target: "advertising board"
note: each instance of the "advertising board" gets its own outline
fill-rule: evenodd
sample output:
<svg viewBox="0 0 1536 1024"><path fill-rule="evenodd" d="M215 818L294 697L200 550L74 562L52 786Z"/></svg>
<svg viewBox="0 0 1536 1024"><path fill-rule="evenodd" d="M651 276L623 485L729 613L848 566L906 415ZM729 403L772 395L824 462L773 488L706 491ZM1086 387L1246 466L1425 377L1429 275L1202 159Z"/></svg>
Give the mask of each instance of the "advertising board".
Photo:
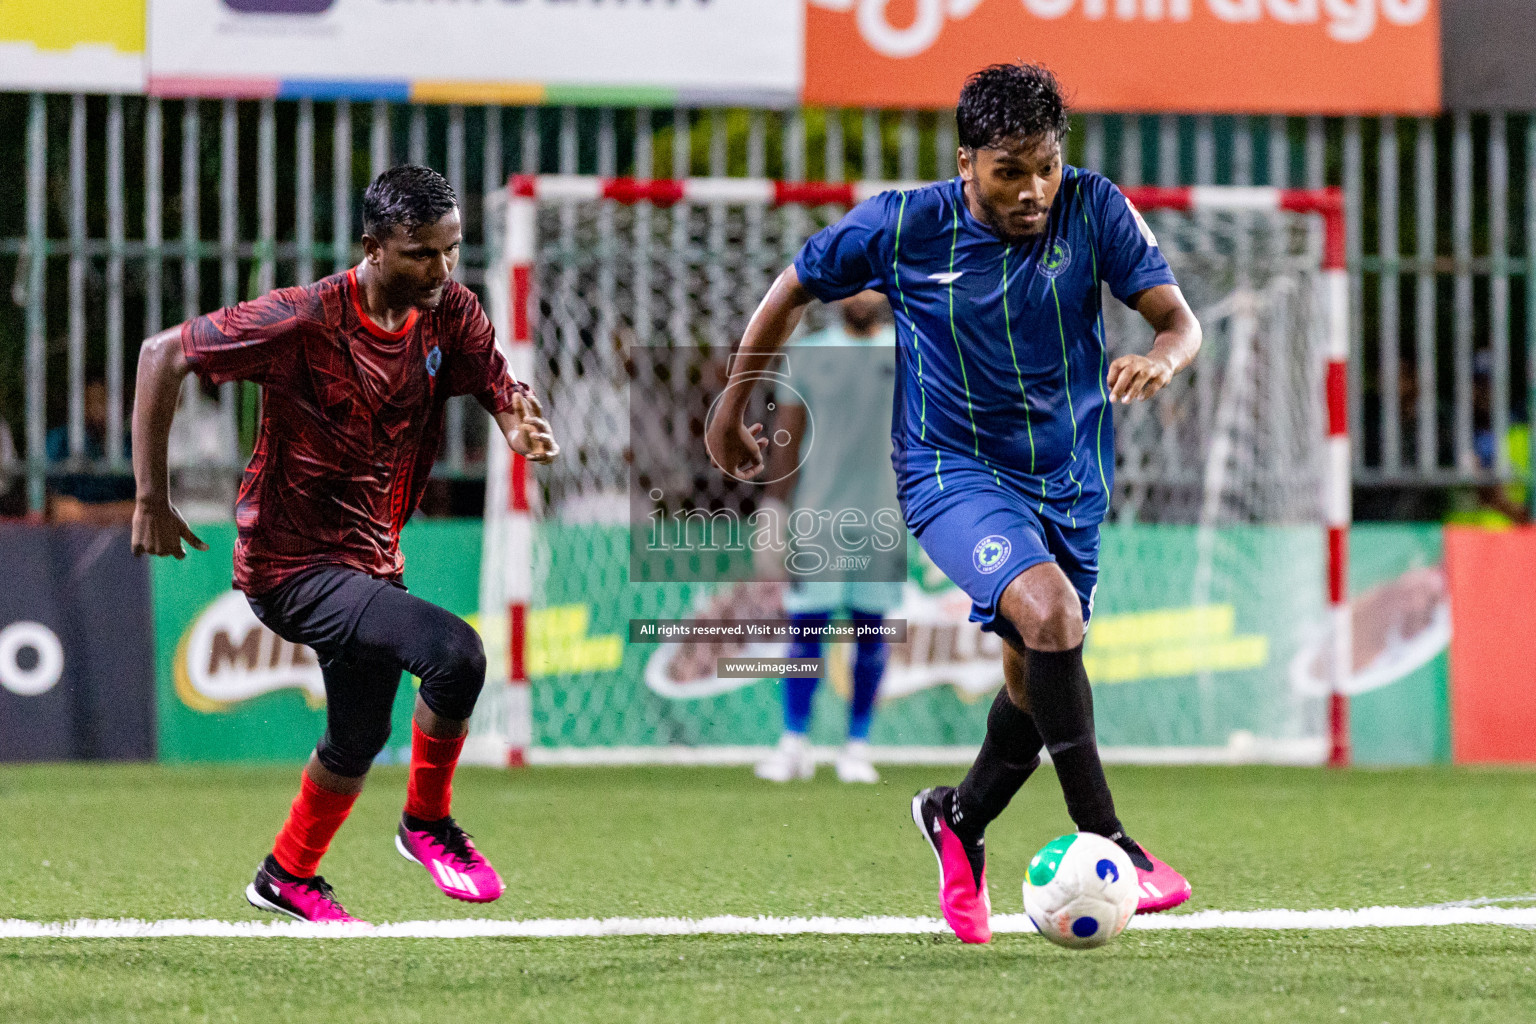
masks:
<svg viewBox="0 0 1536 1024"><path fill-rule="evenodd" d="M208 552L190 552L185 560L156 559L153 566L156 667L160 757L166 761L303 761L325 729L325 693L319 663L310 648L287 643L258 623L243 594L231 588L231 564L235 535L234 523L199 525L198 534L209 546ZM429 520L408 525L400 540L407 561L406 583L415 594L471 619L476 606L480 539L479 521ZM393 739L381 758L408 757L415 680L406 675L397 692L393 716Z"/></svg>
<svg viewBox="0 0 1536 1024"><path fill-rule="evenodd" d="M953 105L966 75L986 64L1023 58L1049 65L1068 86L1079 110L1321 114L1437 111L1440 101L1440 16L1435 0L809 0L806 27L804 99L812 105L945 108Z"/></svg>
<svg viewBox="0 0 1536 1024"><path fill-rule="evenodd" d="M138 93L144 89L146 76L145 35L147 0L0 0L0 90L22 90Z"/></svg>
<svg viewBox="0 0 1536 1024"><path fill-rule="evenodd" d="M789 106L798 94L803 14L800 0L680 0L663 3L601 3L542 0L447 3L436 0L154 0L150 12L151 91L161 95L354 96L425 102L671 104L733 103Z"/></svg>

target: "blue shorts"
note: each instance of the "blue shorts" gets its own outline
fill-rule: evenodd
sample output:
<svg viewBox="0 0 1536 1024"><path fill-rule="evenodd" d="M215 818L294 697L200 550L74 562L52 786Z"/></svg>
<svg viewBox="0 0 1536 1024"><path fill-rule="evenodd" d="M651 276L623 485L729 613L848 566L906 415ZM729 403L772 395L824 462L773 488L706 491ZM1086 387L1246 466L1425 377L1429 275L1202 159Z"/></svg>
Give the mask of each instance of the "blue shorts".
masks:
<svg viewBox="0 0 1536 1024"><path fill-rule="evenodd" d="M919 544L941 571L973 600L970 620L1022 647L1022 641L1012 624L1001 615L1000 599L1008 584L1022 572L1035 565L1055 561L1079 595L1085 627L1090 618L1099 569L1100 538L1098 525L1071 528L1039 515L1023 494L978 474L947 485L938 500L929 505L927 519L916 534Z"/></svg>

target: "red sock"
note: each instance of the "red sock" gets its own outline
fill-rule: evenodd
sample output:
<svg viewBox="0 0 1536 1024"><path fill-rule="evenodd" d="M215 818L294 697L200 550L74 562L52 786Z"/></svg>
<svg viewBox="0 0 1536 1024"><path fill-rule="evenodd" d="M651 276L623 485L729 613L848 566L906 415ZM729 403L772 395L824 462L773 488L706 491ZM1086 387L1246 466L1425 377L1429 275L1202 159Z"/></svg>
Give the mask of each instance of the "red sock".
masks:
<svg viewBox="0 0 1536 1024"><path fill-rule="evenodd" d="M428 736L412 721L412 752L405 813L412 817L427 821L439 820L450 814L452 776L465 740L463 736L452 738L436 738Z"/></svg>
<svg viewBox="0 0 1536 1024"><path fill-rule="evenodd" d="M299 878L307 878L316 874L318 865L336 832L349 814L358 794L337 793L321 788L306 772L302 774L300 791L293 802L287 819L274 844L273 855L280 867Z"/></svg>

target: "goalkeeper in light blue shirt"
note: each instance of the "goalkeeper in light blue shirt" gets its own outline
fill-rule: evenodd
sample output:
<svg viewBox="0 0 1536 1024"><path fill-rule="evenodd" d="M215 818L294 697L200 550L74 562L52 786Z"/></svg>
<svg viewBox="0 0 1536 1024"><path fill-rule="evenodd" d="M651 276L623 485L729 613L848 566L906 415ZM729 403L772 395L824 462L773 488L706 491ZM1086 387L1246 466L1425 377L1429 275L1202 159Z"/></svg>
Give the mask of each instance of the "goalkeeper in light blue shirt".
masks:
<svg viewBox="0 0 1536 1024"><path fill-rule="evenodd" d="M886 300L876 291L863 291L838 302L839 323L791 343L788 350L791 387L777 391L774 431L787 441L769 448L767 500L778 505L773 522L785 523L793 510L897 509L896 480L891 468L889 419L896 373L895 337ZM864 579L844 574L847 578L795 580L787 587L784 605L793 622L811 626L844 615L858 623L876 625L902 602L901 581ZM852 658L847 741L833 764L840 782L878 783L867 745L877 693L889 654L889 645L879 637L857 640ZM784 730L776 750L755 767L758 777L777 782L811 778L815 770L807 739L817 677L791 677L783 680ZM795 640L786 655L800 660L823 657L824 644L817 640ZM818 456L803 459L807 422L813 417Z"/></svg>
<svg viewBox="0 0 1536 1024"><path fill-rule="evenodd" d="M905 521L933 561L973 599L971 618L1004 639L1004 686L990 709L983 748L960 786L927 788L913 798L912 816L941 864L941 906L946 920L965 942L990 941L983 834L1049 750L1072 818L1080 831L1099 833L1122 846L1137 869L1141 912L1167 909L1189 898L1188 882L1125 834L1099 760L1082 645L1098 575L1099 525L1108 510L1114 467L1112 403L1148 400L1193 360L1201 331L1151 233L1124 195L1102 175L1064 164L1062 146L1069 124L1059 82L1046 68L1003 63L977 71L964 84L956 111L959 177L926 187L880 194L811 238L771 288L745 331L732 384L744 382L772 358L813 298L830 302L869 288L886 294L896 316L898 380L892 424L893 459ZM729 387L706 437L712 459L729 473L748 480L762 471L762 429L742 422L751 385ZM1150 352L1109 359L1101 309L1102 286L1142 315L1155 333Z"/></svg>

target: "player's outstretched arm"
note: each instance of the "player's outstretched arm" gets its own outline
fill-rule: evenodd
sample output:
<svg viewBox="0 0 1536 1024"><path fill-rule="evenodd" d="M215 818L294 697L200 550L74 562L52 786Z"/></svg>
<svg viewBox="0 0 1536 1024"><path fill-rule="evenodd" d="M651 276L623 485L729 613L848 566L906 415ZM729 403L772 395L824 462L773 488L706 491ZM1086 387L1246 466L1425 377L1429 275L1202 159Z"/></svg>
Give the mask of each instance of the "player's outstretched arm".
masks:
<svg viewBox="0 0 1536 1024"><path fill-rule="evenodd" d="M513 396L513 409L496 414L495 418L511 449L534 463L547 464L559 455L560 449L554 438L550 425L542 416L542 408L537 398L525 388Z"/></svg>
<svg viewBox="0 0 1536 1024"><path fill-rule="evenodd" d="M1138 295L1135 305L1137 310L1156 332L1152 349L1147 355L1133 354L1119 357L1110 364L1107 377L1110 401L1124 403L1149 399L1167 385L1174 375L1188 366L1199 350L1203 336L1199 323L1177 285L1164 284L1150 288Z"/></svg>
<svg viewBox="0 0 1536 1024"><path fill-rule="evenodd" d="M747 425L744 420L757 375L769 368L773 357L788 340L814 296L801 285L795 268L792 264L778 276L750 320L739 348L733 356L730 376L706 431L706 446L712 462L730 475L746 481L762 473L767 442L761 423Z"/></svg>
<svg viewBox="0 0 1536 1024"><path fill-rule="evenodd" d="M190 529L169 500L168 445L170 429L182 383L190 370L180 341L180 326L155 334L143 343L138 362L132 420L132 459L136 488L131 538L133 554L169 555L184 559L183 539L201 552L209 549Z"/></svg>

